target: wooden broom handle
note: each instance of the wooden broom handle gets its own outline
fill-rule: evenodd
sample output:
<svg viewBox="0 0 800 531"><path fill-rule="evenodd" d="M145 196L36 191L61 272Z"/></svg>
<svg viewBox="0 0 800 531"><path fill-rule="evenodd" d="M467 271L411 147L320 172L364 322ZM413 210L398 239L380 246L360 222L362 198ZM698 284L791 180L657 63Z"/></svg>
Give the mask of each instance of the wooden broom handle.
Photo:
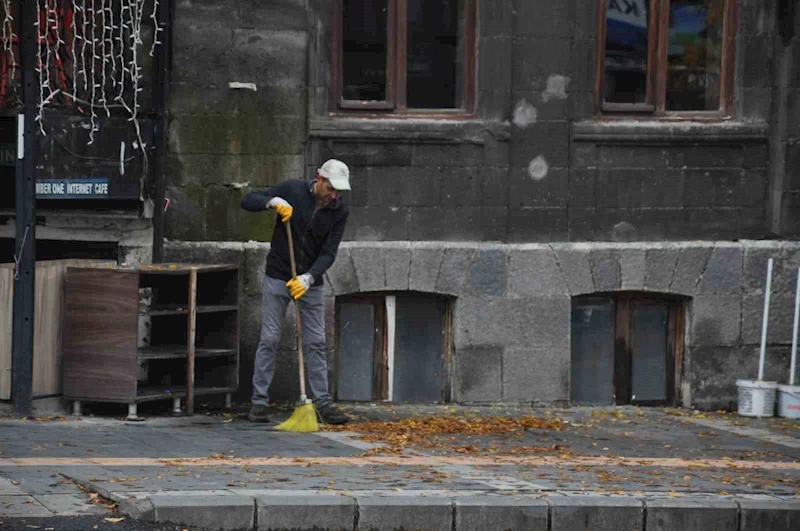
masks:
<svg viewBox="0 0 800 531"><path fill-rule="evenodd" d="M299 357L299 371L301 395L305 400L306 394L304 371L304 359L302 341L302 332L301 319L299 305L299 300L294 300L296 319L297 337L297 341ZM295 258L290 221L286 221L285 226L287 231L287 235L290 254L290 261L293 280L297 279Z"/></svg>

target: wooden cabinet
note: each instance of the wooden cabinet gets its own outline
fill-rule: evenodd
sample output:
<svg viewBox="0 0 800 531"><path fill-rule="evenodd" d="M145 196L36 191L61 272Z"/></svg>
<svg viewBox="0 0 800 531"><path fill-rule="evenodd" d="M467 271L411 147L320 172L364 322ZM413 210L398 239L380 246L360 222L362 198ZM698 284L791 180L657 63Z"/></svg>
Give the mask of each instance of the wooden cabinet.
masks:
<svg viewBox="0 0 800 531"><path fill-rule="evenodd" d="M180 400L186 398L186 413L193 414L194 396L225 393L227 404L238 385L239 364L238 267L230 265L204 265L160 264L132 267L68 268L65 283L62 349L63 361L63 392L65 399L72 400L75 413L79 415L81 402L115 402L129 404L129 420L137 419L137 403L172 398L174 412L180 412Z"/></svg>

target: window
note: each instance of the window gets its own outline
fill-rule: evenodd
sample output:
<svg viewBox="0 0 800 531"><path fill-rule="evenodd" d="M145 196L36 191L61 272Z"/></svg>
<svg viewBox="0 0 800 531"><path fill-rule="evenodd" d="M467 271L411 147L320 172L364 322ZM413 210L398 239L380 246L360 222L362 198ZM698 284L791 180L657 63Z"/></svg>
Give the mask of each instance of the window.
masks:
<svg viewBox="0 0 800 531"><path fill-rule="evenodd" d="M433 295L418 293L400 293L396 295L360 295L336 297L336 345L334 375L334 399L347 401L444 402L449 400L448 374L452 347L451 332L451 306L448 299Z"/></svg>
<svg viewBox="0 0 800 531"><path fill-rule="evenodd" d="M442 112L471 113L474 105L475 37L475 0L334 0L334 9L331 108L335 111L367 110L399 114Z"/></svg>
<svg viewBox="0 0 800 531"><path fill-rule="evenodd" d="M635 112L661 115L680 114L728 114L732 111L734 70L734 37L736 14L736 0L601 0L602 21L598 41L601 46L598 63L598 109L606 113L621 112Z"/></svg>
<svg viewBox="0 0 800 531"><path fill-rule="evenodd" d="M571 323L571 402L578 404L609 405L614 404L664 405L673 403L677 394L675 388L676 376L682 355L682 306L679 300L649 298L625 295L580 297L573 300Z"/></svg>

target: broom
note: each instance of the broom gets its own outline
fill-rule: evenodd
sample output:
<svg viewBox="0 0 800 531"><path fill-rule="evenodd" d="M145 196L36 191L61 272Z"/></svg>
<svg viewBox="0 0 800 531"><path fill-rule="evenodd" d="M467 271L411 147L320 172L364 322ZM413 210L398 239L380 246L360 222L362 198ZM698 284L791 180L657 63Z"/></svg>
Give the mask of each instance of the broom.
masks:
<svg viewBox="0 0 800 531"><path fill-rule="evenodd" d="M300 388L301 392L300 401L300 405L296 407L290 418L275 427L276 430L307 433L319 431L316 408L306 395L304 368L304 360L302 344L302 334L301 319L299 305L299 300L295 300L294 304L296 317L297 339L299 358L299 366ZM290 255L290 261L292 273L292 280L297 278L292 234L289 220L285 224L287 232Z"/></svg>

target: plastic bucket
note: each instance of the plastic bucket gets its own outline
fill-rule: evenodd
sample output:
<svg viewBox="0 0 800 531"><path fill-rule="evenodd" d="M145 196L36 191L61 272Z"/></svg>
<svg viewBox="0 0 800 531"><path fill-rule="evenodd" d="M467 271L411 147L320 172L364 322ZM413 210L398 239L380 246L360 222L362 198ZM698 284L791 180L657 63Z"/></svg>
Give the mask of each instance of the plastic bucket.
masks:
<svg viewBox="0 0 800 531"><path fill-rule="evenodd" d="M736 384L738 389L738 415L752 417L773 417L775 413L775 406L777 387L777 382L771 382L747 380L737 380Z"/></svg>
<svg viewBox="0 0 800 531"><path fill-rule="evenodd" d="M793 418L795 419L800 418L800 386L783 385L779 384L777 387L778 391L778 414L780 417Z"/></svg>

